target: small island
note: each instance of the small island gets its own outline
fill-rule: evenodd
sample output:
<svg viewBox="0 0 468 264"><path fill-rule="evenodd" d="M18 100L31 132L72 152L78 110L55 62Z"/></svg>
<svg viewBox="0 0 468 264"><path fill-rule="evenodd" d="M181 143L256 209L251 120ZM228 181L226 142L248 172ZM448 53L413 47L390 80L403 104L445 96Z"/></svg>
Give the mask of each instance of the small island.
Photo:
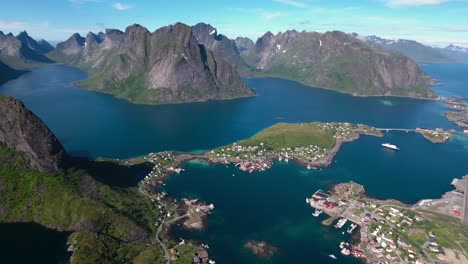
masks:
<svg viewBox="0 0 468 264"><path fill-rule="evenodd" d="M270 257L278 251L278 248L271 245L264 241L250 240L244 246L252 253L257 256L262 258L266 258Z"/></svg>
<svg viewBox="0 0 468 264"><path fill-rule="evenodd" d="M370 263L434 263L438 261L446 261L450 263L467 263L468 242L468 219L464 218L465 203L467 199L468 175L461 179L455 179L452 183L457 189L446 193L442 198L435 200L423 200L414 205L407 205L395 200L378 200L367 197L364 193L364 186L351 182L338 184L333 187L331 192L318 190L305 201L316 210L313 215L317 217L323 212L331 217L322 223L330 226L334 222L337 230L342 228L351 234L359 226L359 243L343 242L339 245L342 255L351 255L365 260ZM349 227L344 227L349 223Z"/></svg>
<svg viewBox="0 0 468 264"><path fill-rule="evenodd" d="M425 138L433 143L444 143L448 141L452 136L455 132L454 130L448 130L446 131L441 128L438 128L434 130L418 128L414 131L420 134Z"/></svg>

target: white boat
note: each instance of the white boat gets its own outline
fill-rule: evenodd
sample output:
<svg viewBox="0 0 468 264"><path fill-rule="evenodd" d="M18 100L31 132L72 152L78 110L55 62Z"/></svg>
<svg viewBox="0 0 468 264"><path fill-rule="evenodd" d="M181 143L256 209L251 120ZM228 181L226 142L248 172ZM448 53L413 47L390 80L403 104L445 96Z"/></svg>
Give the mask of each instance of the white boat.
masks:
<svg viewBox="0 0 468 264"><path fill-rule="evenodd" d="M349 226L351 227L347 230L347 233L351 234L357 226L358 225L353 223Z"/></svg>
<svg viewBox="0 0 468 264"><path fill-rule="evenodd" d="M347 219L343 218L341 218L337 223L336 225L335 223L335 228L340 229L338 228L342 228L345 223L346 225Z"/></svg>
<svg viewBox="0 0 468 264"><path fill-rule="evenodd" d="M337 258L335 255L331 254L330 253L329 257L336 260Z"/></svg>
<svg viewBox="0 0 468 264"><path fill-rule="evenodd" d="M382 146L383 147L394 150L400 150L397 146L389 143L383 143Z"/></svg>
<svg viewBox="0 0 468 264"><path fill-rule="evenodd" d="M309 204L309 198L306 198L306 203Z"/></svg>

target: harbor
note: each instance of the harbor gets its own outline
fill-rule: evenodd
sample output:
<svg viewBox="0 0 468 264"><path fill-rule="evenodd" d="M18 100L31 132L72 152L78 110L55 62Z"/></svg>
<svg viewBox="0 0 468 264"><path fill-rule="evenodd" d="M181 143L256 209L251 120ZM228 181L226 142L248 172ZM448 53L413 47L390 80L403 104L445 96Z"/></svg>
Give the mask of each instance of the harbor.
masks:
<svg viewBox="0 0 468 264"><path fill-rule="evenodd" d="M394 200L381 201L369 198L364 195L364 186L352 182L336 184L331 191L317 190L306 202L315 209L314 216L318 216L318 212L323 212L331 217L321 223L328 225L333 225L335 229L343 229L349 223L345 233L352 234L355 229L359 227L360 239L359 243L341 242L339 246L342 254L347 256L351 255L357 258L364 258L367 263L438 263L447 259L452 255L457 255L459 259L466 260L466 251L462 248L458 248L454 240L463 241L467 238L463 236L449 238L445 226L447 221L454 225L463 226L466 198L463 194L467 187L465 182L468 177L466 176L462 179L456 179L453 183L456 189L443 196L441 201L424 200L411 207ZM427 210L436 210L453 218L446 218L428 211Z"/></svg>

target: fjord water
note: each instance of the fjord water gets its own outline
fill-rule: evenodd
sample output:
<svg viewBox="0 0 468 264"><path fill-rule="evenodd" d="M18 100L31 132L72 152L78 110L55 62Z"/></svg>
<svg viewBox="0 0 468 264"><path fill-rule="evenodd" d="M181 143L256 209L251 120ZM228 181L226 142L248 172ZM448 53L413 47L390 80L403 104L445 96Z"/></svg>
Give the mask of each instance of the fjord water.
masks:
<svg viewBox="0 0 468 264"><path fill-rule="evenodd" d="M11 95L24 101L26 105L44 121L58 137L70 153L93 157L102 156L116 158L128 158L152 152L167 150L176 150L187 151L212 148L227 144L237 140L251 136L260 130L279 122L345 121L363 123L379 127L415 128L420 127L436 127L455 128L443 115L443 103L405 98L365 97L354 97L336 92L312 88L290 81L274 78L245 80L256 90L258 96L249 98L174 105L137 105L102 94L74 87L73 82L86 78L87 74L73 67L61 65L53 65L35 69L19 78L0 87L0 93Z"/></svg>
<svg viewBox="0 0 468 264"><path fill-rule="evenodd" d="M205 166L192 162L185 166L186 171L169 179L165 187L172 196L179 197L191 195L215 204L216 208L213 215L209 217L207 229L200 232L188 232L178 228L174 229L174 237L198 239L211 245L212 256L221 263L326 263L332 261L327 254L338 255L340 263L355 263L353 259L339 256L337 245L344 237L340 231L319 224L322 219L311 217L312 210L305 202L305 198L319 188L326 189L336 182L352 180L364 185L369 196L383 199L392 198L411 204L422 198L436 198L448 190L451 179L468 173L468 143L464 137L457 137L445 144L432 144L416 133L388 132L383 139L365 136L354 142L344 145L329 168L309 172L292 163L276 163L271 170L261 173L243 173L230 166ZM438 127L457 128L443 116L444 105L438 102L405 98L355 97L331 91L311 88L294 82L275 78L257 79L245 79L258 92L256 97L232 100L174 105L136 105L106 95L77 88L72 83L88 76L81 71L64 65L54 65L36 69L25 75L0 87L0 93L9 94L20 99L47 124L63 143L69 152L94 157L101 156L123 158L164 150L182 150L187 151L214 148L252 135L258 131L275 123L280 122L342 121L363 123L379 127L394 128ZM434 89L439 94L465 95L468 85L468 81L460 69L453 75L454 65L440 65L436 67L424 66L431 75L441 81L443 85ZM272 259L261 261L243 249L243 244L250 239L266 240L281 249ZM398 145L402 151L394 152L379 147L385 140ZM467 65L457 65L462 69Z"/></svg>
<svg viewBox="0 0 468 264"><path fill-rule="evenodd" d="M462 97L466 99L468 98L468 63L463 64L430 64L421 66L421 69L431 76L437 79L442 82L442 85L433 87L433 89L438 95L447 97L451 97L455 96Z"/></svg>

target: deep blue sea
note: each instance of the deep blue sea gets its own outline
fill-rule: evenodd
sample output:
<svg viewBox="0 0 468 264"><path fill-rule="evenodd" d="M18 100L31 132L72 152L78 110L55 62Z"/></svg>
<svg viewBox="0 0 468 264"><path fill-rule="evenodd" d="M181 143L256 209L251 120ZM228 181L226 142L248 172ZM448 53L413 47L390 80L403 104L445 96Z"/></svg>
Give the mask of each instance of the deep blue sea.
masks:
<svg viewBox="0 0 468 264"><path fill-rule="evenodd" d="M410 204L422 198L436 198L451 188L449 184L454 177L460 177L468 173L468 142L466 137L458 136L444 144L432 144L416 133L390 132L383 138L365 136L353 143L345 144L330 167L314 171L307 171L292 163L276 163L271 170L251 174L241 172L230 166L208 166L197 163L187 163L185 172L170 178L164 188L174 197L194 196L215 204L216 209L209 219L206 230L199 232L188 232L178 228L174 228L174 236L189 239L196 239L209 244L212 256L220 263L331 263L328 253L339 256L339 263L355 263L355 259L342 257L338 252L338 243L346 237L333 228L322 226L319 219L313 217L311 208L305 203L305 198L319 188L326 189L336 182L352 180L365 185L368 196L379 198L394 198ZM209 149L248 137L276 122L342 121L366 124L383 128L395 128L438 127L459 129L444 117L445 106L440 102L403 98L379 97L354 97L332 91L313 88L294 82L276 78L245 79L258 92L256 97L231 100L171 105L135 105L108 95L93 92L75 87L72 82L86 78L87 74L77 69L62 65L53 65L36 69L0 87L0 92L19 98L50 127L70 153L91 157L127 158L164 150L192 151ZM423 70L443 83L433 89L438 95L468 97L468 64L422 66ZM249 239L266 240L281 249L277 254L269 260L260 260L245 250L242 245ZM401 151L395 152L380 148L380 144L388 141L399 146Z"/></svg>

